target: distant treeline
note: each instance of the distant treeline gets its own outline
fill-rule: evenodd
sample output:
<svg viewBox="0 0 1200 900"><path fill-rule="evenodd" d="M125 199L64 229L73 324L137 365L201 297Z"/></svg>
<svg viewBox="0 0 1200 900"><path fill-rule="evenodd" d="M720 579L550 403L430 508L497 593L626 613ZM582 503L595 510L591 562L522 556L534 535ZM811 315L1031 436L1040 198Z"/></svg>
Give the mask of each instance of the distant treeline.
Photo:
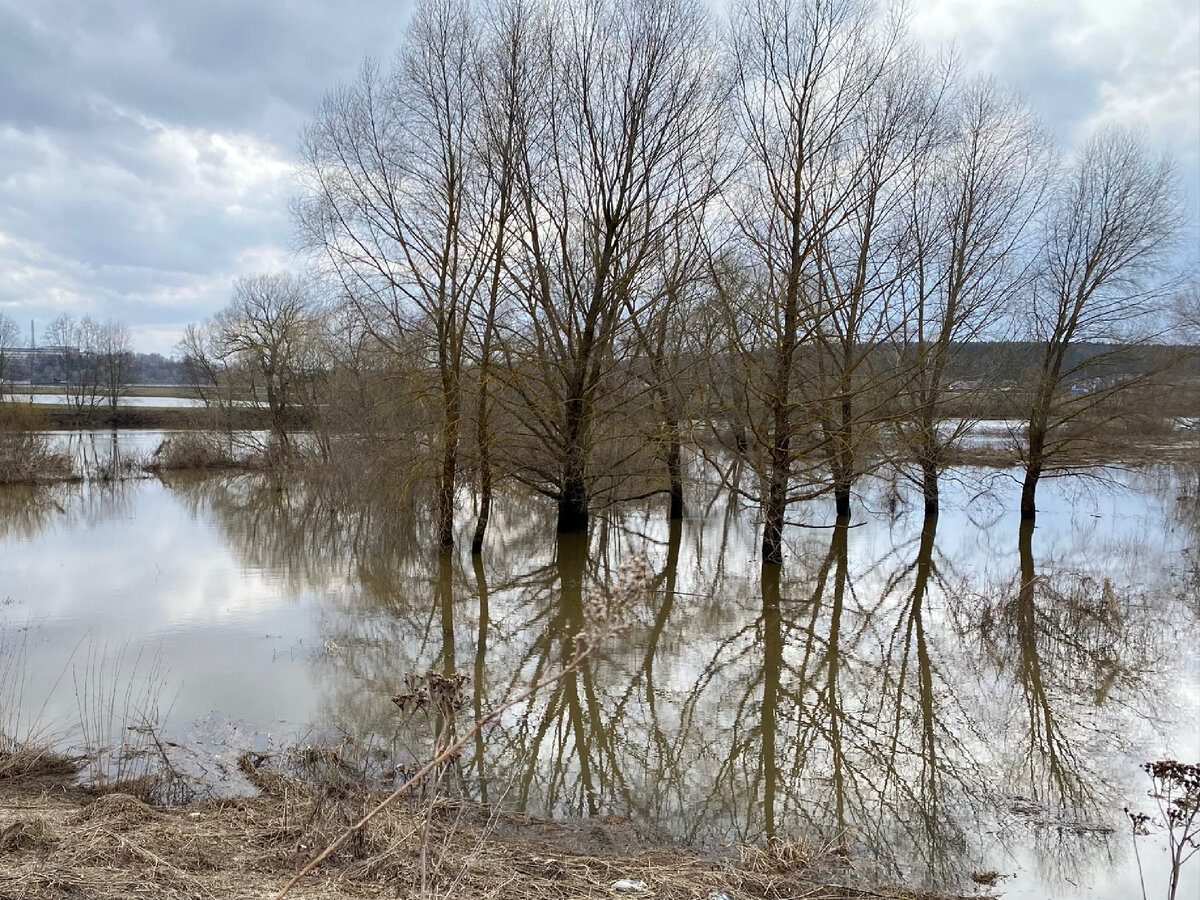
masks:
<svg viewBox="0 0 1200 900"><path fill-rule="evenodd" d="M131 353L130 358L130 383L152 385L181 385L187 382L183 362L157 353ZM49 350L33 353L13 353L10 378L15 382L36 385L55 385L61 383L62 371L58 355Z"/></svg>
<svg viewBox="0 0 1200 900"><path fill-rule="evenodd" d="M1117 354L1121 347L1110 344L1087 344L1071 347L1070 363L1073 368L1094 358L1103 358L1103 365L1098 364L1095 372L1088 372L1087 377L1102 377L1111 371L1114 358L1121 358L1129 374L1157 368L1169 358L1179 355L1181 349L1190 349L1176 371L1181 377L1200 378L1200 353L1197 348L1140 344ZM998 374L1010 370L1023 370L1035 364L1044 350L1044 345L1031 342L992 342L978 341L962 345L956 357L954 377L964 381L984 379L994 380ZM132 353L132 383L150 385L189 385L191 380L186 369L186 361L167 357L159 353ZM48 351L34 355L20 355L12 361L13 381L41 385L59 384L60 374L56 356Z"/></svg>
<svg viewBox="0 0 1200 900"><path fill-rule="evenodd" d="M1187 379L1200 377L1200 348L1143 343L1125 347L1110 343L1074 344L1067 349L1066 367L1078 370L1080 379L1100 378L1114 374L1133 375L1163 370L1169 362L1176 377ZM1022 372L1039 364L1046 351L1045 342L992 342L976 341L960 345L954 357L954 376L964 380L1003 379L1006 372Z"/></svg>

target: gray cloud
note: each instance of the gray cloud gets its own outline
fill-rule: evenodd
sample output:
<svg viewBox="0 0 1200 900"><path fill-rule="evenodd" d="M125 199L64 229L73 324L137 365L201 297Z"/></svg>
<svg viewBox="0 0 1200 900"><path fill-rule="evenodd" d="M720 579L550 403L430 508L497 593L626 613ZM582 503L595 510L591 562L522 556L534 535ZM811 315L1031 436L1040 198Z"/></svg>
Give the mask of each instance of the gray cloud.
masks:
<svg viewBox="0 0 1200 900"><path fill-rule="evenodd" d="M932 47L953 41L968 68L991 75L1021 92L1069 151L1103 123L1123 123L1141 131L1150 144L1175 157L1187 197L1190 243L1195 245L1200 214L1200 11L1193 0L1161 0L1152 5L1113 0L1008 0L1004 3L973 0L918 0L914 5L913 28Z"/></svg>
<svg viewBox="0 0 1200 900"><path fill-rule="evenodd" d="M42 327L62 310L126 319L143 350L169 351L185 323L208 316L227 301L231 280L243 273L287 264L292 231L287 210L300 130L326 91L353 75L366 54L387 59L399 44L411 4L394 0L359 0L353 3L223 0L176 4L157 0L0 0L0 198L0 308L26 326L31 317ZM1068 144L1099 122L1113 119L1143 123L1149 139L1177 152L1193 198L1200 193L1200 87L1200 25L1190 0L1165 0L1153 17L1111 0L1006 0L917 0L913 27L932 44L954 38L966 62L1022 90Z"/></svg>
<svg viewBox="0 0 1200 900"><path fill-rule="evenodd" d="M231 280L246 271L286 263L291 230L287 210L299 131L326 90L354 74L365 54L388 57L400 41L410 5L382 0L345 4L250 3L66 2L59 0L33 4L0 2L0 166L0 309L23 323L33 317L41 328L60 311L122 317L132 324L141 349L169 351L184 323L210 314L227 300Z"/></svg>

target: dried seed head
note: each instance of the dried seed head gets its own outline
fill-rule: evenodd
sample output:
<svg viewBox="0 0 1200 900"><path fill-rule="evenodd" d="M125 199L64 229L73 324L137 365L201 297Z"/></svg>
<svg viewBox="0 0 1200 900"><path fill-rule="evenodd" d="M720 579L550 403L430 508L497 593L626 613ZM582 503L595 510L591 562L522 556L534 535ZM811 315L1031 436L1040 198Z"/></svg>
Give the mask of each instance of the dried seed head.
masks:
<svg viewBox="0 0 1200 900"><path fill-rule="evenodd" d="M632 610L643 602L651 584L652 574L646 558L643 554L621 565L616 574L615 582L607 593L596 587L591 588L585 597L583 610L585 626L574 638L576 652L584 652L592 648L603 638L620 632L628 627L626 620Z"/></svg>
<svg viewBox="0 0 1200 900"><path fill-rule="evenodd" d="M408 674L404 676L404 690L391 699L403 713L416 712L428 707L442 714L455 713L465 708L467 702L464 691L465 687L470 681L470 676L462 673L445 675L431 670L421 674Z"/></svg>

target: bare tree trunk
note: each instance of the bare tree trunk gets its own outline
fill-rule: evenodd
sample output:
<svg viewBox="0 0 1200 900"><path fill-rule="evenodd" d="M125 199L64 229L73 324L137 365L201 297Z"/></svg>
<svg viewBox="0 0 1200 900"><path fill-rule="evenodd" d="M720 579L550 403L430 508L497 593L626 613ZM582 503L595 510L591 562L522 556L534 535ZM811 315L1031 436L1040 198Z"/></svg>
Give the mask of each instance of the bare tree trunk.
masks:
<svg viewBox="0 0 1200 900"><path fill-rule="evenodd" d="M922 488L924 503L924 509L926 517L937 517L939 513L939 473L937 463L927 453L923 453L919 463L921 467L922 477Z"/></svg>
<svg viewBox="0 0 1200 900"><path fill-rule="evenodd" d="M833 490L835 501L836 516L840 519L850 517L851 493L855 478L855 458L853 428L853 409L852 400L847 397L842 399L840 406L840 415L841 419L834 436Z"/></svg>
<svg viewBox="0 0 1200 900"><path fill-rule="evenodd" d="M439 486L437 508L438 534L438 546L444 550L454 547L454 516L456 477L460 423L460 403L458 385L452 385L445 390L445 419L442 432L443 451L442 468Z"/></svg>
<svg viewBox="0 0 1200 900"><path fill-rule="evenodd" d="M797 333L799 314L799 262L801 255L799 244L799 219L797 214L792 221L791 262L788 287L784 297L783 329L777 356L773 397L772 445L770 451L767 498L764 507L764 529L762 547L763 564L782 564L782 535L791 478L791 445L792 425L789 405L790 401L793 357L798 342Z"/></svg>
<svg viewBox="0 0 1200 900"><path fill-rule="evenodd" d="M789 441L786 437L772 448L771 470L767 493L763 506L764 522L762 545L762 557L764 565L778 565L782 563L782 535L787 505L787 495L790 477L788 465Z"/></svg>
<svg viewBox="0 0 1200 900"><path fill-rule="evenodd" d="M1033 520L1036 516L1036 489L1044 469L1046 458L1045 445L1048 429L1049 406L1052 402L1052 392L1048 376L1043 375L1043 387L1039 389L1028 423L1025 469L1020 506L1021 520Z"/></svg>
<svg viewBox="0 0 1200 900"><path fill-rule="evenodd" d="M916 460L921 472L921 483L926 517L937 516L940 508L940 497L939 480L943 455L937 427L935 402L927 396L917 414L919 422L919 439ZM934 377L935 382L940 379L940 373Z"/></svg>
<svg viewBox="0 0 1200 900"><path fill-rule="evenodd" d="M1035 499L1037 486L1042 473L1042 467L1031 463L1026 466L1025 476L1023 481L1020 505L1021 520L1033 520L1036 516L1036 506Z"/></svg>
<svg viewBox="0 0 1200 900"><path fill-rule="evenodd" d="M849 482L845 480L839 480L834 488L835 508L837 518L848 518L850 514L851 498L851 486Z"/></svg>
<svg viewBox="0 0 1200 900"><path fill-rule="evenodd" d="M564 464L563 482L558 504L557 532L565 534L583 533L587 531L589 515L589 501L582 448L576 443L568 449Z"/></svg>
<svg viewBox="0 0 1200 900"><path fill-rule="evenodd" d="M483 543L490 518L493 487L489 442L491 437L486 422L486 387L481 386L479 440L480 494L480 503L479 512L471 544L471 553L477 556L482 553Z"/></svg>
<svg viewBox="0 0 1200 900"><path fill-rule="evenodd" d="M669 418L667 422L667 439L666 462L668 471L670 504L669 509L669 519L673 521L682 519L684 514L684 497L682 476L681 447L681 441L678 423L674 418Z"/></svg>

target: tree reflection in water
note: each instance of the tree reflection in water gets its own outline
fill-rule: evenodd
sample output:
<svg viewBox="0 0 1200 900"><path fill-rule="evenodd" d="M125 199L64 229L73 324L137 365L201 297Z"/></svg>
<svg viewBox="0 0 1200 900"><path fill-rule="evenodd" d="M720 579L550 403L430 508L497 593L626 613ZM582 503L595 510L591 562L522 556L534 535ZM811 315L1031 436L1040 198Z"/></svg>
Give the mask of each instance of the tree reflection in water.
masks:
<svg viewBox="0 0 1200 900"><path fill-rule="evenodd" d="M645 549L657 574L652 599L626 634L473 743L460 762L457 789L469 797L535 813L627 816L653 835L702 844L822 835L876 858L884 874L950 886L973 868L1010 863L996 849L1032 839L1062 877L1090 867L1090 853L1123 851L1106 845L1107 829L1119 823L1127 761L1164 740L1164 702L1177 642L1166 622L1195 635L1194 616L1180 621L1179 594L1140 561L1141 545L1081 546L1060 530L1056 551L1035 562L1033 530L1023 524L1012 563L1016 578L991 578L991 561L962 553L953 561L938 553L939 520L901 517L894 531L842 521L798 536L785 568L754 563L755 522L719 498L705 518L667 523L649 511L599 521L591 537L553 534L552 511L531 499L504 497L493 513L493 542L483 557L426 553L428 523L361 510L304 487L228 478L171 482L171 490L214 519L248 564L281 573L296 591L320 595L321 636L335 651L314 656L321 722L415 757L423 753L422 735L407 732L388 701L406 673L430 669L472 673L470 710L477 716L562 663L584 622L586 586L605 579L622 558ZM1121 580L1117 559L1137 576Z"/></svg>

